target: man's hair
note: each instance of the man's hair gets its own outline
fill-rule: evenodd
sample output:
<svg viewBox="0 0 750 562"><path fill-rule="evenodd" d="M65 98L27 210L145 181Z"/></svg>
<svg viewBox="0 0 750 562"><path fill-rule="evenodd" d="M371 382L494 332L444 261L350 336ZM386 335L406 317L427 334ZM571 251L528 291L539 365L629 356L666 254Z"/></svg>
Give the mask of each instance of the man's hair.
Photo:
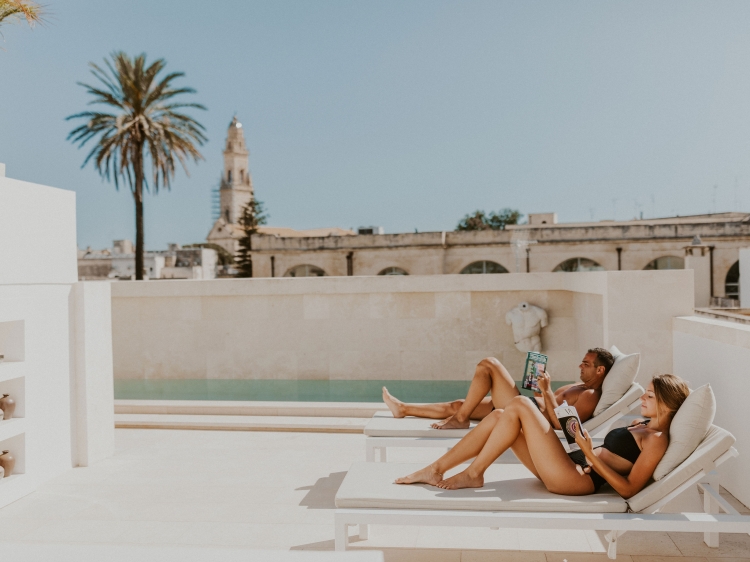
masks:
<svg viewBox="0 0 750 562"><path fill-rule="evenodd" d="M615 361L613 355L607 350L602 348L598 348L589 349L587 353L597 355L594 363L596 367L601 366L605 366L605 375L609 372L611 368Z"/></svg>

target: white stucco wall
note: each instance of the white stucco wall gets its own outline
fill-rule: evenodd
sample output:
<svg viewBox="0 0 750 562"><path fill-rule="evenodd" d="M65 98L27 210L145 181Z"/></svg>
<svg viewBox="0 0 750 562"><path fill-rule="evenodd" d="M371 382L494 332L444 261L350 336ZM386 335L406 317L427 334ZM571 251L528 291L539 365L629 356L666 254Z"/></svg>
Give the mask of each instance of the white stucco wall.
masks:
<svg viewBox="0 0 750 562"><path fill-rule="evenodd" d="M746 415L747 401L750 396L750 378L747 374L747 369L750 364L750 326L702 317L682 317L673 319L674 373L687 380L692 389L710 382L716 397L717 409L714 423L730 431L737 439L735 446L739 452L739 457L728 462L720 468L721 485L746 505L750 505L750 480L747 476L750 472L750 427Z"/></svg>
<svg viewBox="0 0 750 562"><path fill-rule="evenodd" d="M505 324L505 313L524 300L546 309L551 321L542 334L543 349L550 357L550 370L556 380L575 380L581 356L590 347L615 344L626 352L639 350L643 353L641 379L672 369L671 317L693 313L692 270L657 271L373 277L248 279L146 283L120 282L112 286L113 344L116 379L314 379L469 380L478 361L487 356L499 357L519 379L525 355L515 348L511 328Z"/></svg>
<svg viewBox="0 0 750 562"><path fill-rule="evenodd" d="M8 356L0 365L0 391L11 395L17 403L14 419L0 421L0 450L10 450L17 462L13 477L0 479L0 507L34 490L39 484L71 468L107 454L109 434L113 434L113 394L105 389L112 384L110 303L108 287L77 283L75 193L0 177L0 352ZM78 432L83 426L96 427L96 431Z"/></svg>

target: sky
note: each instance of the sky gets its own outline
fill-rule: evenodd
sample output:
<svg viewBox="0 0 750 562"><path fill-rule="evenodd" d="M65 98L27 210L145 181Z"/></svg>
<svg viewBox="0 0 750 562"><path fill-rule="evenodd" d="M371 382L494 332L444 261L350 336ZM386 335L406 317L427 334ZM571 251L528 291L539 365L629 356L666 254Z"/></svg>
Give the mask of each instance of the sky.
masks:
<svg viewBox="0 0 750 562"><path fill-rule="evenodd" d="M167 60L167 70L186 73L178 83L198 91L185 99L208 107L192 113L206 128L209 141L200 149L206 159L177 174L171 189L145 199L146 247L151 250L204 241L212 225L211 191L219 182L227 128L235 112L244 126L256 196L268 209L271 225L296 228L382 226L387 233L452 230L466 213L512 207L524 213L557 212L561 223L750 209L750 2L710 1L619 2L375 0L213 0L44 0L49 15L43 27L3 26L0 49L0 156L9 177L77 191L78 247L109 248L113 239L134 238L134 205L129 189L103 181L92 166L81 167L87 152L65 140L74 125L65 117L87 109L88 96L78 82L94 83L88 65L118 50Z"/></svg>

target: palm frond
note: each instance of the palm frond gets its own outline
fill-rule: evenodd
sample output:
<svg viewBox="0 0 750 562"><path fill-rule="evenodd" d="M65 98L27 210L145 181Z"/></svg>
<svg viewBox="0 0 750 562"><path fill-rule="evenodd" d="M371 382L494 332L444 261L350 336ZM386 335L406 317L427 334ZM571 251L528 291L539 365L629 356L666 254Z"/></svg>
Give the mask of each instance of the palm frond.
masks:
<svg viewBox="0 0 750 562"><path fill-rule="evenodd" d="M40 24L44 22L45 11L44 7L35 2L28 0L0 0L0 25L18 20L25 19L31 28L38 23Z"/></svg>

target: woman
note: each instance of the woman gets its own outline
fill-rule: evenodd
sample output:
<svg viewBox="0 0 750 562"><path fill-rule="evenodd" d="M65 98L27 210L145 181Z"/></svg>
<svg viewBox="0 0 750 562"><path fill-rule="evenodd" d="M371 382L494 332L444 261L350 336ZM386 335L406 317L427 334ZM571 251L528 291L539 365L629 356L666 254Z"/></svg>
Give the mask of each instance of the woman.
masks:
<svg viewBox="0 0 750 562"><path fill-rule="evenodd" d="M509 448L534 475L541 480L550 492L566 495L584 495L594 493L606 482L625 499L629 498L644 488L667 449L669 428L674 415L690 392L687 384L676 375L664 374L653 378L641 400L641 414L650 420L638 420L626 428L615 429L608 433L602 447L594 449L587 431L578 429L576 441L581 450L568 454L548 421L527 397L519 396L514 398L506 409L493 411L445 455L429 466L408 476L395 480L399 484L426 483L446 489L477 488L484 485L484 473L493 461ZM444 472L474 457L468 468L452 477L443 479Z"/></svg>

